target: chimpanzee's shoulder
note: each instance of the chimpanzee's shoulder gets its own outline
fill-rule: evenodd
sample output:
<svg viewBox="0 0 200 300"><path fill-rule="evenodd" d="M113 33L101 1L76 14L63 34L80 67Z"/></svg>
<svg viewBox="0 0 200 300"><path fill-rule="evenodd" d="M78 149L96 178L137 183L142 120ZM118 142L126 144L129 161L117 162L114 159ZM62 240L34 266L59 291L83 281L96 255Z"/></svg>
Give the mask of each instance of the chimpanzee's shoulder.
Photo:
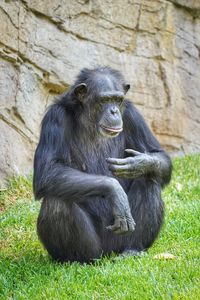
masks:
<svg viewBox="0 0 200 300"><path fill-rule="evenodd" d="M134 118L135 120L139 119L137 120L143 120L144 122L144 119L141 113L136 107L133 103L133 102L128 99L125 99L125 103L124 118Z"/></svg>

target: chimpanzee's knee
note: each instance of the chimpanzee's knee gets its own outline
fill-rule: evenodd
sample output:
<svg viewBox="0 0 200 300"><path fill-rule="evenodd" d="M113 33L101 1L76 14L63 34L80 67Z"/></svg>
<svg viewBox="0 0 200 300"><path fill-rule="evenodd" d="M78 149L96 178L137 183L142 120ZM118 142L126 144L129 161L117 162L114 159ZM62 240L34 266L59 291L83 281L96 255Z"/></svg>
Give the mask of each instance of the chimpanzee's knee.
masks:
<svg viewBox="0 0 200 300"><path fill-rule="evenodd" d="M95 228L88 214L76 204L66 204L65 202L55 199L44 199L41 208L37 224L37 229L39 237L47 250L54 260L61 261L71 261L88 262L101 256L101 251L100 240L95 230Z"/></svg>

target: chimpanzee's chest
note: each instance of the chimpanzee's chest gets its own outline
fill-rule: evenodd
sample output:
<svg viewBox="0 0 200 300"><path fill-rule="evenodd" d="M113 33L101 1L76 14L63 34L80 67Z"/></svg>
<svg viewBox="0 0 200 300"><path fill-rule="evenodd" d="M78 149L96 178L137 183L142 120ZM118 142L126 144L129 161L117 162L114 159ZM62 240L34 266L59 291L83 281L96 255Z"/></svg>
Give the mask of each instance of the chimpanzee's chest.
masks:
<svg viewBox="0 0 200 300"><path fill-rule="evenodd" d="M95 144L85 144L80 141L78 141L71 151L70 160L70 166L83 172L91 174L102 175L112 176L112 173L108 169L108 165L106 159L110 157L123 158L124 156L124 152L125 146L122 138L120 139L115 138L107 141L102 141L102 143Z"/></svg>

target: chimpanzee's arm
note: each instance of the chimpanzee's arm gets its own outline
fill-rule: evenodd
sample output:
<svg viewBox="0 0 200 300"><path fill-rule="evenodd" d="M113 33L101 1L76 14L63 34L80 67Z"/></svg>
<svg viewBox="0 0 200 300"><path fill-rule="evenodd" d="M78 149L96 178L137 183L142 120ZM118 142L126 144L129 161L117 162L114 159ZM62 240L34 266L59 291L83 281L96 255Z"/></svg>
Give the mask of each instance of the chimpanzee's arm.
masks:
<svg viewBox="0 0 200 300"><path fill-rule="evenodd" d="M134 221L131 215L127 196L123 189L116 179L105 176L88 174L72 168L68 166L70 158L69 147L71 133L73 138L73 121L70 116L61 105L54 104L43 119L40 140L39 144L36 151L34 162L34 192L37 199L44 198L42 197L50 198L55 197L64 201L77 202L83 201L89 197L96 196L104 197L111 201L113 209L113 213L115 220L115 224L108 228L118 233L134 230Z"/></svg>
<svg viewBox="0 0 200 300"><path fill-rule="evenodd" d="M109 168L113 173L115 175L124 178L136 178L143 175L148 175L153 179L157 181L163 186L170 182L172 167L171 161L169 157L166 153L161 147L159 143L153 135L143 118L137 110L131 103L127 101L126 104L126 109L124 115L124 132L126 140L126 152L130 156L123 159L114 158L110 158L106 161L108 161Z"/></svg>
<svg viewBox="0 0 200 300"><path fill-rule="evenodd" d="M48 112L43 120L40 141L35 154L34 165L34 188L35 196L39 199L46 196L55 196L61 199L69 199L72 201L79 199L79 201L84 200L81 198L87 198L90 196L104 196L104 194L109 192L109 188L111 184L111 177L91 175L72 168L68 166L69 158L69 151L70 135L72 130L72 119L70 123L70 116L66 114L62 107L54 104Z"/></svg>

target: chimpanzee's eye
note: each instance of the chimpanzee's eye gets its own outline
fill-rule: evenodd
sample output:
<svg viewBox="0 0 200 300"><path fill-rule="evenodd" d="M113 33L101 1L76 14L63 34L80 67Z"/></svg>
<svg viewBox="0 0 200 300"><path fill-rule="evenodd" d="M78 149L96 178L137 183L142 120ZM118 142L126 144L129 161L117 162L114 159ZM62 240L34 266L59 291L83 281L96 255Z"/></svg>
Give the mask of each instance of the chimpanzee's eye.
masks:
<svg viewBox="0 0 200 300"><path fill-rule="evenodd" d="M118 97L114 98L116 97L111 98L107 97L102 97L101 100L101 104L114 103L115 103L120 106L121 105L123 104L124 98Z"/></svg>
<svg viewBox="0 0 200 300"><path fill-rule="evenodd" d="M115 99L115 103L116 103L120 106L123 104L124 98L117 98Z"/></svg>
<svg viewBox="0 0 200 300"><path fill-rule="evenodd" d="M109 99L105 97L106 98L102 97L104 98L101 98L101 103L104 104L111 102L110 101L110 99Z"/></svg>

